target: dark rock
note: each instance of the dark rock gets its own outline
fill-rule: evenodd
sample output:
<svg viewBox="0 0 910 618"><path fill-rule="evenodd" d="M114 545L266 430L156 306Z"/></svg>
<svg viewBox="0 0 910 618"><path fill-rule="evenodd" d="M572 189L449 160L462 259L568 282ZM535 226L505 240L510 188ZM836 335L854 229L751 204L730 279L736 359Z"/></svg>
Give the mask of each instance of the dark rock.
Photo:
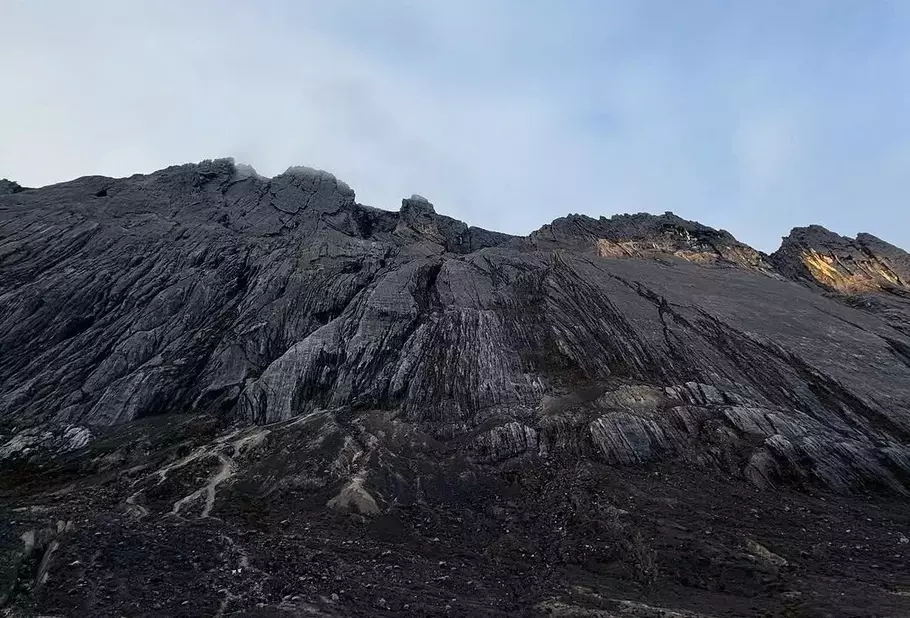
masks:
<svg viewBox="0 0 910 618"><path fill-rule="evenodd" d="M781 248L770 258L780 272L789 278L827 291L835 298L850 307L870 312L882 318L888 325L904 334L910 333L910 254L869 234L861 233L854 239L842 237L816 225L805 228L796 228L783 241ZM902 344L895 344L896 353L906 359Z"/></svg>
<svg viewBox="0 0 910 618"><path fill-rule="evenodd" d="M771 256L771 260L783 274L792 279L813 282L843 293L852 293L885 289L896 287L906 289L910 282L910 256L904 251L868 234L860 234L854 239L839 236L818 225L803 228L794 228L784 240L780 249Z"/></svg>
<svg viewBox="0 0 910 618"><path fill-rule="evenodd" d="M602 257L617 258L633 258L671 256L693 262L720 265L733 265L756 270L772 276L777 276L763 254L738 241L727 231L714 229L696 222L688 221L669 212L658 216L645 213L616 215L610 218L594 219L584 215L571 215L544 226L530 235L529 242L536 249L572 249L584 251L594 251Z"/></svg>
<svg viewBox="0 0 910 618"><path fill-rule="evenodd" d="M18 193L24 191L25 189L17 183L13 181L6 179L0 179L0 195L6 195Z"/></svg>
<svg viewBox="0 0 910 618"><path fill-rule="evenodd" d="M767 594L785 576L791 586L835 579L820 563L809 576L784 572L828 538L818 527L773 510L780 496L843 521L853 516L810 497L820 491L864 514L887 510L910 491L910 326L908 254L866 234L851 241L816 227L795 230L772 257L750 249L727 232L666 215L566 216L522 239L473 227L438 213L427 199L412 195L396 213L359 205L351 188L327 172L296 166L271 180L224 158L123 179L88 177L49 187L0 194L0 507L28 507L28 529L3 531L7 561L0 564L8 603L49 613L142 614L137 598L156 603L162 615L261 611L338 615L333 603L364 615L405 604L418 614L506 615L536 607L569 612L632 607L631 602L588 595L557 600L580 567L607 582L624 581L626 599L664 578L670 590L658 605L634 605L636 612L656 611L674 597L695 616L719 605L744 616L745 599L761 595L766 613L779 610ZM45 517L83 518L74 531L48 538L46 559L29 561L19 536L43 526ZM865 599L886 613L905 601L868 592L892 584L870 566ZM381 604L322 589L318 582L352 582L376 588ZM128 582L105 589L102 576L129 572ZM879 566L897 561L890 548L867 559ZM844 579L812 599L839 599ZM552 596L543 605L529 578ZM152 590L180 590L151 601ZM395 555L394 565L369 557Z"/></svg>

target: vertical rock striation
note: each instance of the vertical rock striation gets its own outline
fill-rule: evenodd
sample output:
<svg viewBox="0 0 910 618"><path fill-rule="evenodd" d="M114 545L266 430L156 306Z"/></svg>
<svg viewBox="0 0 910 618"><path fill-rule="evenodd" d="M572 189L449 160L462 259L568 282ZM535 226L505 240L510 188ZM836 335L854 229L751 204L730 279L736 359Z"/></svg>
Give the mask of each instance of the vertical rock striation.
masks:
<svg viewBox="0 0 910 618"><path fill-rule="evenodd" d="M228 160L215 160L122 179L88 177L44 188L23 190L7 182L0 205L0 417L4 431L0 452L11 454L62 438L47 427L68 427L90 436L100 428L171 413L208 414L234 423L269 424L327 409L355 416L381 411L481 465L569 454L625 465L676 456L766 485L789 479L845 490L871 485L906 491L910 413L910 342L903 295L909 276L907 254L866 234L849 241L817 227L795 230L775 255L765 257L723 232L671 215L623 215L601 220L572 214L521 238L474 228L436 213L432 203L415 194L394 213L359 205L350 187L326 172L296 166L270 180ZM850 307L864 302L887 307L871 313Z"/></svg>

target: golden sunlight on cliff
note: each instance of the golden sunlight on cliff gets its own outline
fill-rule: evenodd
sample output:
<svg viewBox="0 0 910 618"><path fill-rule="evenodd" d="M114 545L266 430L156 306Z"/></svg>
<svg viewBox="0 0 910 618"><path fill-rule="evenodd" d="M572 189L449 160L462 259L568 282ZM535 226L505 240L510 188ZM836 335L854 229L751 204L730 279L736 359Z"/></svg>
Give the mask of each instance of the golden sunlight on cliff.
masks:
<svg viewBox="0 0 910 618"><path fill-rule="evenodd" d="M702 251L676 248L671 242L623 241L616 242L604 239L599 239L595 242L599 257L612 258L639 258L654 257L661 254L674 256L687 261L698 263L704 263L716 261L719 256L714 252Z"/></svg>
<svg viewBox="0 0 910 618"><path fill-rule="evenodd" d="M597 239L595 246L599 256L605 258L652 258L664 255L673 256L696 264L710 264L719 263L734 264L745 269L760 271L764 274L773 276L771 267L765 262L759 253L747 247L725 247L717 248L709 246L685 248L669 241L613 241L605 239Z"/></svg>
<svg viewBox="0 0 910 618"><path fill-rule="evenodd" d="M825 255L812 250L801 253L801 260L811 274L818 282L843 292L853 293L880 289L883 284L902 285L900 278L896 275L885 265L877 261L855 262L851 263L852 269L831 255Z"/></svg>

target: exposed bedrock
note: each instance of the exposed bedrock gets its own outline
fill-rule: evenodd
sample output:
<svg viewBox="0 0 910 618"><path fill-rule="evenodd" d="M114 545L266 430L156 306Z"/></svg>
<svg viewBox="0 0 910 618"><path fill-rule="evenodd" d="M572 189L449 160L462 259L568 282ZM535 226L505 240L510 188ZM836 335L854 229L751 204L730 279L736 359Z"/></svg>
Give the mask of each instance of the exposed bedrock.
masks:
<svg viewBox="0 0 910 618"><path fill-rule="evenodd" d="M846 240L819 228L796 230L770 258L737 241L732 235L671 215L625 215L601 220L572 214L522 238L489 232L438 214L427 199L414 195L395 213L357 204L352 189L330 174L301 166L268 180L229 160L215 160L122 179L88 177L35 190L7 182L0 193L0 455L9 461L47 450L79 449L108 427L160 414L207 414L239 426L288 422L302 415L332 411L349 420L340 426L363 454L338 502L365 504L379 449L392 455L414 441L433 445L430 451L480 466L528 464L569 455L625 466L669 458L730 473L762 487L787 482L815 484L839 491L871 487L905 493L910 477L910 324L905 311L910 268L908 254L868 235ZM378 415L417 439L388 441L389 428L375 435L375 449L353 424Z"/></svg>

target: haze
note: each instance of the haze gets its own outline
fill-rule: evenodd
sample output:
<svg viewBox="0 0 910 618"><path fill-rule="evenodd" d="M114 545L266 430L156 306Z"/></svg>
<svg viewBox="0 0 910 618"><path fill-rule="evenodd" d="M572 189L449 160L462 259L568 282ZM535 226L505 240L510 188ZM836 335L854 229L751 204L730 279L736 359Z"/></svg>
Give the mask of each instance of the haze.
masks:
<svg viewBox="0 0 910 618"><path fill-rule="evenodd" d="M353 187L362 203L395 210L404 195L425 194L441 212L487 228L523 234L571 211L592 215L665 210L727 230L761 250L772 251L792 226L819 223L848 236L863 230L910 249L910 113L910 4L895 0L708 1L494 0L400 2L391 0L131 1L1 0L0 175L34 187L95 173L119 177L204 158L232 156L270 177L295 164L330 170Z"/></svg>

